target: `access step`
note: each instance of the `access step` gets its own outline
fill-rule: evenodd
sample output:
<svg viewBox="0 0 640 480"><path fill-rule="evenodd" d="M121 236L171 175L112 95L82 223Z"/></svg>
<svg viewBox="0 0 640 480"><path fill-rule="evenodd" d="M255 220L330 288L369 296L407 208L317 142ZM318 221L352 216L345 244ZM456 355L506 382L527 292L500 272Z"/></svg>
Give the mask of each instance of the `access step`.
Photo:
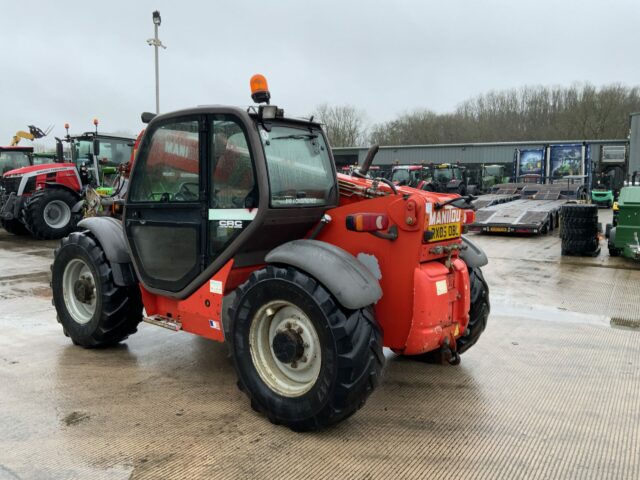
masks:
<svg viewBox="0 0 640 480"><path fill-rule="evenodd" d="M173 331L178 331L182 329L182 324L174 319L173 318L157 314L146 317L148 316L143 317L143 321L161 327L166 328Z"/></svg>

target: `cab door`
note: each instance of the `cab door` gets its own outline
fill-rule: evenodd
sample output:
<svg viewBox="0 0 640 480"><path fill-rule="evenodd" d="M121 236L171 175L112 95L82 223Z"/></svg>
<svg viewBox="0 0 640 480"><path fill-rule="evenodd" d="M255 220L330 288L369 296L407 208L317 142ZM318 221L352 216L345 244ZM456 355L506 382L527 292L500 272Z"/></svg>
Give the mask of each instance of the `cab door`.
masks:
<svg viewBox="0 0 640 480"><path fill-rule="evenodd" d="M152 124L144 138L138 154L127 199L124 218L126 236L130 246L134 264L145 286L170 292L178 292L186 287L205 267L207 260L207 232L205 219L207 210L206 160L207 152L206 129L206 118L203 114L181 117L173 117Z"/></svg>

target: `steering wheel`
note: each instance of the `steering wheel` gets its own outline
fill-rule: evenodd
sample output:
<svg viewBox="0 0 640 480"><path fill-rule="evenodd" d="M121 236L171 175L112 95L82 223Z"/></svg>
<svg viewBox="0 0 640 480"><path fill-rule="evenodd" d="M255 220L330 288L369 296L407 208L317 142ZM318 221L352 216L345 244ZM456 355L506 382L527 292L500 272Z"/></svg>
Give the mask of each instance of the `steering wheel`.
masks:
<svg viewBox="0 0 640 480"><path fill-rule="evenodd" d="M173 199L177 200L188 201L197 201L199 198L199 184L196 182L183 182L177 192L173 195ZM191 187L195 187L195 191Z"/></svg>

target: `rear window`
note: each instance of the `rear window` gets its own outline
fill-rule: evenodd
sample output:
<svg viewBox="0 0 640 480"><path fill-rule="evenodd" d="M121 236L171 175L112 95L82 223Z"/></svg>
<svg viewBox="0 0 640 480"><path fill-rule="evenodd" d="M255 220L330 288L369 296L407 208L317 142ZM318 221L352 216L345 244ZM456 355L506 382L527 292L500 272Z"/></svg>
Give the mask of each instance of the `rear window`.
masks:
<svg viewBox="0 0 640 480"><path fill-rule="evenodd" d="M335 181L327 146L320 132L307 129L280 125L273 125L271 131L261 128L260 133L267 163L270 184L271 206L275 208L282 208L294 206L319 206L328 205L331 200L332 189Z"/></svg>

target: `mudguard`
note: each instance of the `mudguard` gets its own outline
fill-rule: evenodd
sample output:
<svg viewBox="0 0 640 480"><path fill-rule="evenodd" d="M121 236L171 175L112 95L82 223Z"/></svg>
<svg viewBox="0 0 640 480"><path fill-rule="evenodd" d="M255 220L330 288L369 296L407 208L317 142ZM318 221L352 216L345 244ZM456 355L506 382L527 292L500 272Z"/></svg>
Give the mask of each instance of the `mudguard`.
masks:
<svg viewBox="0 0 640 480"><path fill-rule="evenodd" d="M127 286L137 284L137 279L132 264L130 254L126 243L122 224L119 220L109 217L92 217L81 220L78 224L79 228L88 230L96 239L102 248L112 268L114 283L120 286Z"/></svg>
<svg viewBox="0 0 640 480"><path fill-rule="evenodd" d="M478 245L473 242L466 236L462 236L462 244L467 247L460 252L460 258L466 263L468 267L482 267L488 264L488 259L485 253Z"/></svg>
<svg viewBox="0 0 640 480"><path fill-rule="evenodd" d="M288 242L279 246L265 256L266 263L286 264L297 268L307 273L315 278L334 295L340 304L349 309L358 309L376 303L382 296L382 291L378 281L363 263L357 260L353 255L334 245L315 240L302 239Z"/></svg>

